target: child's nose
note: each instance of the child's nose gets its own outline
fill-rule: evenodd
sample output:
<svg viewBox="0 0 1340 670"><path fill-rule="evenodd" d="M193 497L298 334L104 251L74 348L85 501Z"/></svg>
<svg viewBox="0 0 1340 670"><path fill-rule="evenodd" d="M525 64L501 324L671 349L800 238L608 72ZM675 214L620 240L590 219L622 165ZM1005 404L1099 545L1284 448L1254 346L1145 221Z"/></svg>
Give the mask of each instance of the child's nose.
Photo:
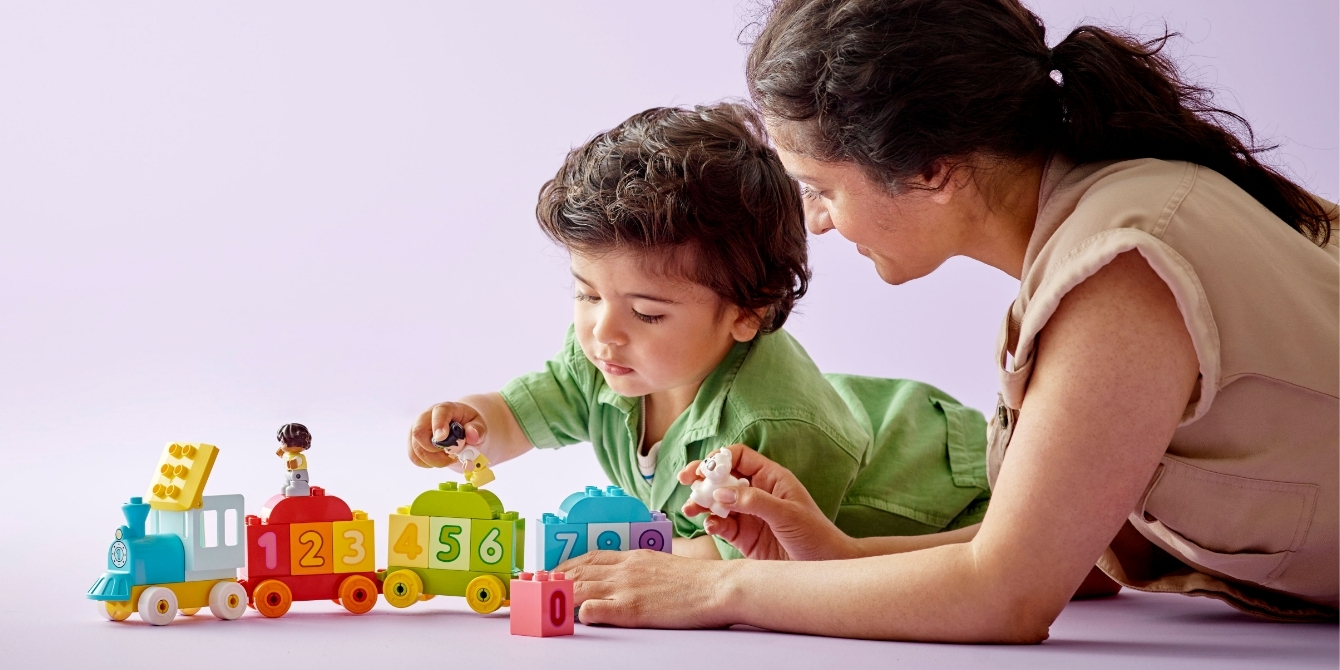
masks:
<svg viewBox="0 0 1340 670"><path fill-rule="evenodd" d="M619 345L625 343L625 337L615 318L606 310L602 310L602 312L596 319L593 330L593 335L598 343L609 345Z"/></svg>

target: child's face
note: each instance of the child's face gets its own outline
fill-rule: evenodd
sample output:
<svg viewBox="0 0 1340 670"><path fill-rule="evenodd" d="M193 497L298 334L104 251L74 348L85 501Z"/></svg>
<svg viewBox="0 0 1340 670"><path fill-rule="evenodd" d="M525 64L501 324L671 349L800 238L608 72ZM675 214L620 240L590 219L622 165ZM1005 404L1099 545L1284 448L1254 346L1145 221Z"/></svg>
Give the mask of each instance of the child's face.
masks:
<svg viewBox="0 0 1340 670"><path fill-rule="evenodd" d="M587 358L600 369L610 389L628 398L681 389L695 393L704 378L719 364L736 341L749 341L758 333L757 318L739 307L723 303L720 297L704 286L681 279L668 278L649 270L643 256L634 252L616 251L593 256L572 252L571 265L576 293L574 320L577 338Z"/></svg>

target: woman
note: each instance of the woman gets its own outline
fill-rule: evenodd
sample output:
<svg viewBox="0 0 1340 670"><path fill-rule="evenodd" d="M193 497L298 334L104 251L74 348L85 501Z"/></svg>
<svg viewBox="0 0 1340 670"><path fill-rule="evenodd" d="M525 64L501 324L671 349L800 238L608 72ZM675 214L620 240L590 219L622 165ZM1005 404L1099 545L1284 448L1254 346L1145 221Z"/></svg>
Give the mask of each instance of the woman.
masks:
<svg viewBox="0 0 1340 670"><path fill-rule="evenodd" d="M786 0L777 5L749 55L748 83L787 168L805 186L807 223L816 234L836 229L870 259L883 280L896 285L930 273L950 256L966 255L1021 279L1021 290L1002 327L999 350L1002 390L988 445L993 500L979 530L918 538L848 538L824 519L789 473L740 446L738 470L755 486L717 496L736 513L708 527L751 557L788 560L705 563L641 552L591 555L570 563L586 623L672 627L748 624L771 629L850 637L975 642L1038 642L1094 565L1128 588L1217 597L1245 611L1281 620L1335 619L1337 603L1337 458L1340 441L1340 298L1334 208L1255 160L1252 150L1219 123L1243 121L1209 106L1207 93L1180 81L1159 40L1143 45L1094 27L1080 27L1049 50L1041 20L1013 0Z"/></svg>

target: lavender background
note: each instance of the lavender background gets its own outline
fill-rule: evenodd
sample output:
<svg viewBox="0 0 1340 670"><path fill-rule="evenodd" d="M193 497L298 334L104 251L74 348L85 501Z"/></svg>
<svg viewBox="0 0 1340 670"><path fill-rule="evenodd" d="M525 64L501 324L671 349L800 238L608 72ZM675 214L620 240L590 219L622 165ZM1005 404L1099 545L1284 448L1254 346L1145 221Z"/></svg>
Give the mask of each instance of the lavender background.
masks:
<svg viewBox="0 0 1340 670"><path fill-rule="evenodd" d="M666 2L368 3L328 2L0 2L0 503L6 511L0 548L20 568L55 571L52 583L15 578L4 586L20 602L48 602L51 620L89 619L81 593L102 568L102 554L124 498L141 493L164 442L209 441L222 449L208 492L246 494L252 511L283 482L272 432L285 421L304 421L314 432L312 479L379 519L446 474L414 469L402 455L409 420L433 402L493 388L539 365L557 350L571 314L566 258L543 239L532 218L535 195L569 148L646 106L700 103L744 95L742 33L753 10L730 0ZM1333 200L1339 195L1337 6L1334 0L1090 2L1035 0L1055 42L1084 17L1148 32L1166 25L1187 35L1176 51L1196 77L1222 91L1221 103L1247 116L1262 137L1283 144L1275 157L1309 188ZM969 261L954 260L928 278L897 288L884 285L851 246L835 234L813 239L814 288L788 326L824 370L922 379L985 411L995 403L992 349L997 326L1016 289L1013 279ZM588 448L536 454L500 468L493 488L512 509L532 519L584 484L605 482Z"/></svg>

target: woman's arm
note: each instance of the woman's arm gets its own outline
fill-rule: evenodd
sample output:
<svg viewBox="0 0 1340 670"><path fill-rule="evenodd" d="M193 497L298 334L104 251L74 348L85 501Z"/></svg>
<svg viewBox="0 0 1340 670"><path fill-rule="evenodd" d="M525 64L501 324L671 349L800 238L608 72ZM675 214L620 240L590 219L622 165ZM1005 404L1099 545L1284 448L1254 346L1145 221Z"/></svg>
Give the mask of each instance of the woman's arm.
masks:
<svg viewBox="0 0 1340 670"><path fill-rule="evenodd" d="M1039 338L1035 371L985 519L972 541L892 555L824 562L737 561L710 565L647 552L591 554L566 569L575 575L583 622L668 627L747 624L769 629L846 637L965 642L1037 642L1046 638L1050 626L1138 501L1177 427L1197 377L1197 358L1172 294L1136 252L1123 254L1067 295Z"/></svg>
<svg viewBox="0 0 1340 670"><path fill-rule="evenodd" d="M475 446L494 464L512 459L534 448L501 394L495 392L467 396L455 402L440 403L423 412L412 425L409 440L409 454L411 461L422 467L445 467L456 462L456 458L433 444L433 436L444 434L452 421L460 422L466 430L466 443Z"/></svg>

